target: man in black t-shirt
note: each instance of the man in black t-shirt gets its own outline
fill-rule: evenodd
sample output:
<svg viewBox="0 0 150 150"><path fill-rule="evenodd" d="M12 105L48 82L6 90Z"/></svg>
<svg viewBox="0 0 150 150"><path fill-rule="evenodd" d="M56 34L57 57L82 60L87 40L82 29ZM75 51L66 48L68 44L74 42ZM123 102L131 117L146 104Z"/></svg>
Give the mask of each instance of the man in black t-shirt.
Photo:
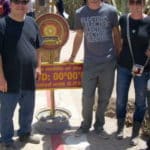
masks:
<svg viewBox="0 0 150 150"><path fill-rule="evenodd" d="M11 11L9 15L0 19L0 106L1 104L0 111L0 120L1 126L0 130L1 136L1 140L4 149L10 148L16 150L13 140L14 131L12 118L17 104L20 106L19 111L19 129L17 133L21 142L28 142L39 143L39 140L32 136L31 135L31 127L33 116L35 100L35 81L39 76L41 71L40 70L41 63L40 60L40 53L39 49L42 43L41 36L40 36L38 27L33 18L26 16L28 8L28 4L29 0L11 0L10 3Z"/></svg>

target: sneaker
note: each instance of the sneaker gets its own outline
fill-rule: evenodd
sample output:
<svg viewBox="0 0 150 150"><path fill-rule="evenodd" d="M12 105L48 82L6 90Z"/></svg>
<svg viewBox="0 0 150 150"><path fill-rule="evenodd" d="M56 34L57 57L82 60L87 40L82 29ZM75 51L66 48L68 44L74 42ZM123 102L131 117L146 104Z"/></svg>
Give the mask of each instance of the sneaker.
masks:
<svg viewBox="0 0 150 150"><path fill-rule="evenodd" d="M87 129L85 129L81 127L77 129L75 133L75 137L78 137L84 134L86 134L90 131Z"/></svg>
<svg viewBox="0 0 150 150"><path fill-rule="evenodd" d="M17 148L14 143L1 143L1 150L17 150Z"/></svg>
<svg viewBox="0 0 150 150"><path fill-rule="evenodd" d="M104 139L109 139L109 134L103 129L98 130L100 129L96 129L94 130L95 134L96 134L100 137Z"/></svg>
<svg viewBox="0 0 150 150"><path fill-rule="evenodd" d="M139 142L139 137L138 136L133 138L131 136L130 145L133 146L137 146Z"/></svg>
<svg viewBox="0 0 150 150"><path fill-rule="evenodd" d="M116 138L120 140L123 139L123 130L119 130L121 131L117 131L116 136Z"/></svg>
<svg viewBox="0 0 150 150"><path fill-rule="evenodd" d="M19 137L19 141L25 143L39 144L40 143L40 139L36 136L30 135L22 135L20 136Z"/></svg>

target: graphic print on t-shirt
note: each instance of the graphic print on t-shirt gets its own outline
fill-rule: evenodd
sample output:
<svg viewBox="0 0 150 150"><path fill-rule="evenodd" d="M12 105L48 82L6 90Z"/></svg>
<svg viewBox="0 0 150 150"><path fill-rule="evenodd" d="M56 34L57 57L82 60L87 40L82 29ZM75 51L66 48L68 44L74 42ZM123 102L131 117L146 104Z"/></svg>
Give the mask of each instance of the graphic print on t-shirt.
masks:
<svg viewBox="0 0 150 150"><path fill-rule="evenodd" d="M106 34L109 25L109 23L110 25L109 20L107 16L94 16L90 17L85 17L81 18L82 25L83 23L85 26L86 31L86 35L87 41L92 43L93 42L98 42L107 41L108 39L107 32Z"/></svg>

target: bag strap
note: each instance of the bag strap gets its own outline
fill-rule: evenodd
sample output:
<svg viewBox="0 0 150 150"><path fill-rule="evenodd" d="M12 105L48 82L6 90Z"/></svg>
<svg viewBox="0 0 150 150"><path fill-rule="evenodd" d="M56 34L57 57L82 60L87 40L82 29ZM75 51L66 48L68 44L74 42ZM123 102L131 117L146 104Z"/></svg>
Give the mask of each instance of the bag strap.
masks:
<svg viewBox="0 0 150 150"><path fill-rule="evenodd" d="M127 37L129 48L131 55L133 63L134 65L135 63L135 59L134 58L133 51L131 43L130 35L129 26L129 18L130 14L127 14L126 22L127 24L126 28L127 32Z"/></svg>

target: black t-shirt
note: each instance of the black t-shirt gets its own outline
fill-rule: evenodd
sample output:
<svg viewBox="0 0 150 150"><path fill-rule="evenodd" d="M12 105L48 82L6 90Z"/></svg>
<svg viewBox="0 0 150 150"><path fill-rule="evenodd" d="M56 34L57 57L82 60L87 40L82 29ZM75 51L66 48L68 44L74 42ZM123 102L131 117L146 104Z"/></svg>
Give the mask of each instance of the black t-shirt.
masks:
<svg viewBox="0 0 150 150"><path fill-rule="evenodd" d="M136 65L137 64L144 65L147 58L145 54L146 51L148 47L150 39L150 17L146 17L140 20L133 20L130 16L129 19L129 23L130 35L131 43L133 51L133 53ZM132 68L133 63L131 55L129 48L127 37L127 33L126 31L127 25L126 21L127 15L124 15L120 17L119 22L121 29L121 34L123 41L122 50L120 54L118 59L118 63L119 65L127 68L130 69Z"/></svg>
<svg viewBox="0 0 150 150"><path fill-rule="evenodd" d="M8 87L8 92L17 92L20 90L34 90L35 88L35 68L37 64L37 54L36 49L40 47L42 41L39 32L38 28L34 20L30 17L26 17L26 18L23 22L19 22L12 20L8 15L7 17L0 19L0 53L2 57L3 67L5 77L7 81Z"/></svg>

